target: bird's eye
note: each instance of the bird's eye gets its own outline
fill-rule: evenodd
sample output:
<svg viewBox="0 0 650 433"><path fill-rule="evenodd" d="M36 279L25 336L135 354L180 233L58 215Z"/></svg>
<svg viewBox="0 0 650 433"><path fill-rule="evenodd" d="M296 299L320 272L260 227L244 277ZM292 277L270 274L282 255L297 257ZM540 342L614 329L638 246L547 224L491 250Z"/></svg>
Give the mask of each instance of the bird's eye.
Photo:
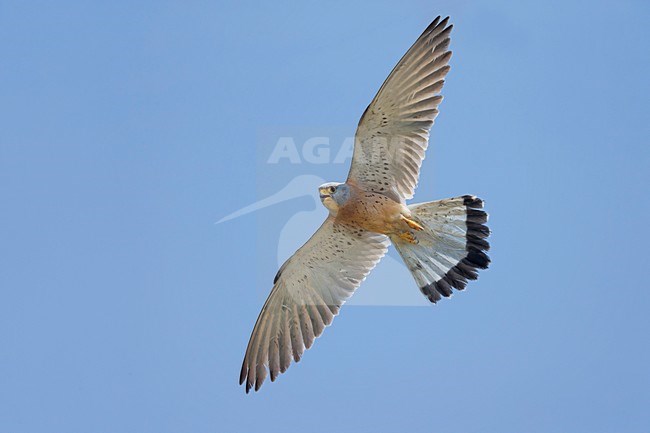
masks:
<svg viewBox="0 0 650 433"><path fill-rule="evenodd" d="M329 191L330 193L334 193L335 192L335 188L336 187L333 186L329 187Z"/></svg>

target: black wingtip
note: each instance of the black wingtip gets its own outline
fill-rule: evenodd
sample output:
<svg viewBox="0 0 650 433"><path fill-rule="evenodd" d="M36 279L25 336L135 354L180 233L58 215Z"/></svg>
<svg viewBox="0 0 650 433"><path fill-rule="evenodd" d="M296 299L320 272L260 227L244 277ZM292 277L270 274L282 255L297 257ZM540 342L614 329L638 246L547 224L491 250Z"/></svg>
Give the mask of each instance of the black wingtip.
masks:
<svg viewBox="0 0 650 433"><path fill-rule="evenodd" d="M441 16L439 14L427 27L424 31L423 30L422 36L427 35L437 29L443 28L444 29L448 27L453 27L453 25L451 25L447 26L448 23L450 19L450 17L448 16L441 20Z"/></svg>
<svg viewBox="0 0 650 433"><path fill-rule="evenodd" d="M446 17L440 21L436 27L437 28L446 28L449 21L450 20L450 16L446 16Z"/></svg>
<svg viewBox="0 0 650 433"><path fill-rule="evenodd" d="M243 384L245 380L247 375L247 371L246 364L244 363L240 372L239 381L239 385L241 385Z"/></svg>
<svg viewBox="0 0 650 433"><path fill-rule="evenodd" d="M248 381L247 381L245 386L245 390L246 394L248 394L251 388L251 383Z"/></svg>
<svg viewBox="0 0 650 433"><path fill-rule="evenodd" d="M425 37L425 35L427 35L433 31L436 28L440 21L441 17L439 14L425 29L422 33L420 37L421 38Z"/></svg>

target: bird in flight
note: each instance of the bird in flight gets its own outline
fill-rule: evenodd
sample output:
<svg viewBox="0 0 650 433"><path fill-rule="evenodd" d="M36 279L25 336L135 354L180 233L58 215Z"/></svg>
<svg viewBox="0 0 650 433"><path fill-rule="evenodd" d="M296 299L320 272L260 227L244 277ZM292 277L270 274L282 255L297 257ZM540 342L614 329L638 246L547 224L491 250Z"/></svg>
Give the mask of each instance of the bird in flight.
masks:
<svg viewBox="0 0 650 433"><path fill-rule="evenodd" d="M406 201L413 197L432 126L442 99L440 92L449 69L451 24L437 17L424 31L391 72L362 116L357 129L350 172L345 183L326 183L319 187L320 199L330 214L313 236L282 265L274 279L274 286L259 315L246 350L239 381L248 393L253 387L257 392L269 374L272 381L287 370L293 359L296 363L338 313L340 308L384 255L392 241L413 276L421 292L433 303L452 295L453 289L463 290L469 280L478 279L477 269L485 269L489 266L487 215L483 210L483 200L471 195L423 203L406 205Z"/></svg>

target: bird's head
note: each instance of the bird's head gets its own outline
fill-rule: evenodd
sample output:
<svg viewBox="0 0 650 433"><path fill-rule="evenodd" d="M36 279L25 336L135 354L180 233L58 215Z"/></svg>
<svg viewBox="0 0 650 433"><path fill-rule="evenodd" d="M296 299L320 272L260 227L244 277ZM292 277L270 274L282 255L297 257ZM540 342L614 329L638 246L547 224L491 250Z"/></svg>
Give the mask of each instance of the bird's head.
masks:
<svg viewBox="0 0 650 433"><path fill-rule="evenodd" d="M332 214L336 215L340 206L344 205L348 199L350 194L350 190L348 184L342 183L331 182L323 184L319 188L319 192L320 198L323 204Z"/></svg>

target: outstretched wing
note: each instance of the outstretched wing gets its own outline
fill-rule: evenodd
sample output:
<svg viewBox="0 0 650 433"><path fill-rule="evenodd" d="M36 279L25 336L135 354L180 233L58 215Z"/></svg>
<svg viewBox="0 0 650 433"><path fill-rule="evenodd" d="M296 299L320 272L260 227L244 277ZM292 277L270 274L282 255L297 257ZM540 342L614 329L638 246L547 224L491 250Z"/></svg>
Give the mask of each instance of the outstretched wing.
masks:
<svg viewBox="0 0 650 433"><path fill-rule="evenodd" d="M452 52L448 50L452 25L448 25L448 17L441 21L439 16L427 28L394 68L361 118L356 134L354 152L348 180L359 184L375 192L381 193L401 202L412 197L418 181L420 167L428 144L429 132L438 113L438 106L442 100L440 93L446 75L450 68L448 64Z"/></svg>
<svg viewBox="0 0 650 433"><path fill-rule="evenodd" d="M280 269L275 279L273 288L255 324L245 355L240 376L240 384L246 383L246 393L253 387L257 391L265 380L268 370L272 381L289 367L291 360L299 361L305 349L310 348L314 341L332 321L342 305L352 294L386 252L389 242L386 236L336 222L329 216L316 232Z"/></svg>

